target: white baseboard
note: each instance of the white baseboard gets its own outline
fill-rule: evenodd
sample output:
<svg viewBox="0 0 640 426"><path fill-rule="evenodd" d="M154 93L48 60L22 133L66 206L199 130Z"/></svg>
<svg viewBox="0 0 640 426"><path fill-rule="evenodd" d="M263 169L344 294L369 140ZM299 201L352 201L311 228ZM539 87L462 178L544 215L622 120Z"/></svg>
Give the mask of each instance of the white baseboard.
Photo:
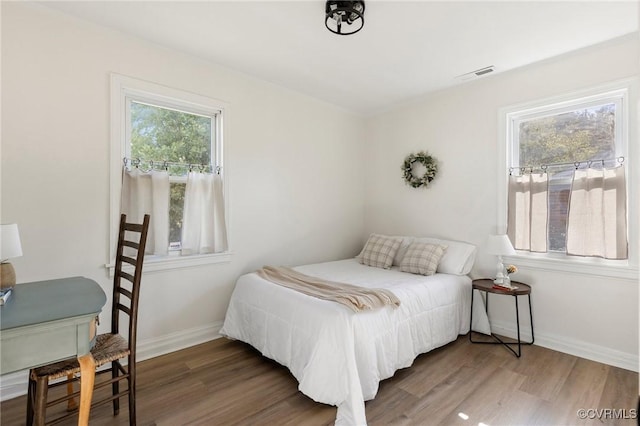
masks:
<svg viewBox="0 0 640 426"><path fill-rule="evenodd" d="M579 357L622 368L628 370L638 372L640 360L638 354L626 353L606 347L592 344L562 336L541 333L535 330L535 340L534 344L540 346ZM516 339L517 335L517 331L513 324L492 321L491 326L493 333ZM527 324L521 331L521 339L524 341L531 341L531 334Z"/></svg>
<svg viewBox="0 0 640 426"><path fill-rule="evenodd" d="M23 395L27 393L28 375L28 371L25 370L0 376L0 401L4 401L10 399Z"/></svg>
<svg viewBox="0 0 640 426"><path fill-rule="evenodd" d="M137 343L137 360L141 361L180 350L219 338L220 336L219 332L223 325L222 320L208 326L193 328L188 330L172 333L158 338L146 339Z"/></svg>
<svg viewBox="0 0 640 426"><path fill-rule="evenodd" d="M216 339L220 337L219 331L223 325L221 321L208 326L195 328L189 330L173 333L157 338L147 339L138 341L137 346L137 360L141 361L169 353ZM26 394L27 390L28 377L28 373L26 370L0 376L0 401L11 399Z"/></svg>

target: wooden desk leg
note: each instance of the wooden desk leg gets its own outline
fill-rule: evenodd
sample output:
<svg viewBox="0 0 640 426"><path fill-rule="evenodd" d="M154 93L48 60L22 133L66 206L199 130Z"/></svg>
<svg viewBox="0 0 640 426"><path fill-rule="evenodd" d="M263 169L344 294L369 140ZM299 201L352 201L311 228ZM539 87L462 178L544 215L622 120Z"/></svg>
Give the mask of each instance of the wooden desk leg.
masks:
<svg viewBox="0 0 640 426"><path fill-rule="evenodd" d="M80 380L80 404L79 411L78 426L88 426L95 378L95 361L91 353L90 353L78 358L80 366L80 371L81 375Z"/></svg>

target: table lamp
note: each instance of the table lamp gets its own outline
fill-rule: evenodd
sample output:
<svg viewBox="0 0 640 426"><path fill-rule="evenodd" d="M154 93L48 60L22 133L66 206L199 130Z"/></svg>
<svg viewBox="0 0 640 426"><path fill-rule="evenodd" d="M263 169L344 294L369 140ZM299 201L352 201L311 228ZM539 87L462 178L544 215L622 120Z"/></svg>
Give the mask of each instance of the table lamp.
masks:
<svg viewBox="0 0 640 426"><path fill-rule="evenodd" d="M515 255L516 253L507 235L501 234L503 235L490 235L487 241L486 248L487 253L499 256L498 257L498 262L496 266L496 275L494 283L499 284L504 284L505 280L504 271L505 271L502 256L507 255Z"/></svg>
<svg viewBox="0 0 640 426"><path fill-rule="evenodd" d="M12 264L6 261L9 259L16 258L22 256L22 249L17 224L2 224L0 227L0 287L1 289L13 287L16 283L16 275Z"/></svg>

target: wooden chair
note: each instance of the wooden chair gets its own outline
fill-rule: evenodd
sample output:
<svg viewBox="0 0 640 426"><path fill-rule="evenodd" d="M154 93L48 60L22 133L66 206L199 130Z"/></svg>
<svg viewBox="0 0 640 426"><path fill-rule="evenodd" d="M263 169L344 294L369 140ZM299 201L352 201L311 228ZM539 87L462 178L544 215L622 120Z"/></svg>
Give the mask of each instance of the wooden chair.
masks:
<svg viewBox="0 0 640 426"><path fill-rule="evenodd" d="M125 214L121 215L113 287L111 326L111 333L98 335L94 346L91 351L97 367L110 363L112 367L96 372L96 376L111 372L111 380L96 381L95 390L112 384L112 396L92 402L92 407L112 401L114 415L119 414L119 399L128 394L130 426L136 425L135 393L136 331L139 295L142 269L150 216L145 214L142 224L127 223ZM81 392L73 392L73 382L78 381L77 374L80 370L78 360L73 358L30 370L29 379L27 407L27 426L32 425L35 418L36 424L55 424L69 417L77 415L77 407L74 400ZM46 421L46 408L66 401L69 412L50 421ZM67 395L47 402L48 389L67 384ZM120 335L120 321L128 318L128 340ZM127 380L127 389L121 391L118 383L122 380ZM123 264L131 265L133 272L124 272ZM50 381L64 377L68 379L51 384ZM120 360L127 359L127 367L123 366ZM131 233L138 238L130 238Z"/></svg>

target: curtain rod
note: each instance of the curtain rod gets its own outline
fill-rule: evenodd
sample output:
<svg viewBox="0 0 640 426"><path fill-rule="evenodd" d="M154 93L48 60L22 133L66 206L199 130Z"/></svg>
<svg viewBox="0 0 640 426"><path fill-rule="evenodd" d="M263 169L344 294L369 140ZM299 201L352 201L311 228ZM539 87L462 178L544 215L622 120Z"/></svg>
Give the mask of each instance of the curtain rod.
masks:
<svg viewBox="0 0 640 426"><path fill-rule="evenodd" d="M197 168L201 172L209 168L217 174L221 174L221 166L214 166L210 164L194 163L189 163L175 162L163 160L159 161L149 160L145 160L138 158L131 158L123 157L124 167L131 166L139 169L142 164L147 164L149 170L153 170L155 168L163 168L167 171L169 166L181 167L188 168L190 172Z"/></svg>
<svg viewBox="0 0 640 426"><path fill-rule="evenodd" d="M601 163L603 168L606 162L615 161L619 164L622 165L625 159L622 155L620 157L608 159L602 159L582 161L572 162L554 163L542 164L538 166L509 167L509 173L511 174L514 170L518 170L518 169L522 172L526 172L528 169L531 173L535 169L539 169L546 173L547 168L551 167L570 166L568 165L574 166L576 170L582 165L587 165L587 167L591 167L595 163Z"/></svg>

